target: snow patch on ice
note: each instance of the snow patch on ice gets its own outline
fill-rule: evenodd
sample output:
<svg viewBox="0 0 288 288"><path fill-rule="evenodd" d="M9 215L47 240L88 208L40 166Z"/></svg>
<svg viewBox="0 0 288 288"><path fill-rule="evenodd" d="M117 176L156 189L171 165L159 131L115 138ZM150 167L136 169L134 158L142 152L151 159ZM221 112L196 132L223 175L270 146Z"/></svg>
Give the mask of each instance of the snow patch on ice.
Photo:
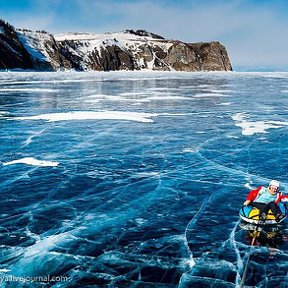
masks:
<svg viewBox="0 0 288 288"><path fill-rule="evenodd" d="M221 103L215 105L222 106L228 106L232 104L232 102L224 102L222 103Z"/></svg>
<svg viewBox="0 0 288 288"><path fill-rule="evenodd" d="M182 152L185 153L192 153L196 152L194 149L190 148L185 148L185 150L184 148Z"/></svg>
<svg viewBox="0 0 288 288"><path fill-rule="evenodd" d="M94 112L90 111L72 111L74 112L58 113L44 114L32 116L18 117L13 119L20 120L45 120L51 122L59 121L80 120L121 120L134 121L150 123L153 122L152 117L158 116L158 114L149 113L133 112L111 111Z"/></svg>
<svg viewBox="0 0 288 288"><path fill-rule="evenodd" d="M122 102L120 101L127 102L150 102L150 100L143 98L127 98L126 95L121 95L123 94L117 95L110 95L100 94L97 94L93 95L87 96L88 100L84 100L85 103L97 103L101 101L117 101ZM138 96L137 94L136 96Z"/></svg>
<svg viewBox="0 0 288 288"><path fill-rule="evenodd" d="M244 113L237 113L237 114L232 116L232 119L235 121L244 121L244 120L246 117Z"/></svg>
<svg viewBox="0 0 288 288"><path fill-rule="evenodd" d="M156 96L152 96L147 98L149 100L154 100L161 101L165 100L163 101L170 100L174 101L181 100L190 100L189 98L182 96L178 96L168 95L166 96L160 95Z"/></svg>
<svg viewBox="0 0 288 288"><path fill-rule="evenodd" d="M54 92L56 91L52 89L42 88L2 88L1 87L0 92Z"/></svg>
<svg viewBox="0 0 288 288"><path fill-rule="evenodd" d="M228 96L220 93L198 93L194 95L194 98L200 98L215 97L226 97Z"/></svg>
<svg viewBox="0 0 288 288"><path fill-rule="evenodd" d="M0 269L0 273L4 273L12 271L8 269L3 268L5 269Z"/></svg>
<svg viewBox="0 0 288 288"><path fill-rule="evenodd" d="M9 162L3 163L3 166L11 165L16 164L25 164L35 166L50 167L54 167L59 165L59 163L57 162L48 161L42 160L38 160L32 157L24 157L26 158L17 159L19 160L14 160Z"/></svg>
<svg viewBox="0 0 288 288"><path fill-rule="evenodd" d="M207 89L207 91L214 93L235 93L238 91L226 89Z"/></svg>
<svg viewBox="0 0 288 288"><path fill-rule="evenodd" d="M285 126L288 126L288 122L276 121L249 121L245 119L249 118L245 114L241 113L237 113L237 114L232 116L232 120L236 121L236 126L242 128L242 135L249 136L253 135L257 133L269 133L265 130L275 128L273 129L280 128L281 128Z"/></svg>
<svg viewBox="0 0 288 288"><path fill-rule="evenodd" d="M160 175L160 173L158 172L140 172L135 174L137 175L135 176L140 177L159 177Z"/></svg>

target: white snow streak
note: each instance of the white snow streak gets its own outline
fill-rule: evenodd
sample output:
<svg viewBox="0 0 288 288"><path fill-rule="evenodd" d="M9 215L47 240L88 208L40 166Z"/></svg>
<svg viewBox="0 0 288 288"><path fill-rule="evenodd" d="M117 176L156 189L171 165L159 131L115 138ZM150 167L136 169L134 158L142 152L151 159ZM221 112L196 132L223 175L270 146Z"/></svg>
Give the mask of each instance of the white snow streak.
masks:
<svg viewBox="0 0 288 288"><path fill-rule="evenodd" d="M242 113L237 113L236 115L232 116L232 120L236 121L236 126L242 128L242 135L249 136L253 135L257 133L269 133L265 130L275 128L273 129L280 128L281 128L285 126L288 126L288 122L276 121L248 121L246 115Z"/></svg>
<svg viewBox="0 0 288 288"><path fill-rule="evenodd" d="M48 161L42 160L38 160L32 157L24 157L26 158L17 159L19 160L14 160L10 162L3 163L3 166L11 165L16 164L25 164L34 166L49 167L54 167L59 165L59 163L57 162Z"/></svg>
<svg viewBox="0 0 288 288"><path fill-rule="evenodd" d="M32 116L18 117L12 120L45 120L51 122L59 121L80 120L121 120L134 121L150 123L154 121L150 118L152 117L158 116L158 114L148 113L133 112L111 111L94 112L90 111L71 111L73 112L60 113L56 113L44 114Z"/></svg>

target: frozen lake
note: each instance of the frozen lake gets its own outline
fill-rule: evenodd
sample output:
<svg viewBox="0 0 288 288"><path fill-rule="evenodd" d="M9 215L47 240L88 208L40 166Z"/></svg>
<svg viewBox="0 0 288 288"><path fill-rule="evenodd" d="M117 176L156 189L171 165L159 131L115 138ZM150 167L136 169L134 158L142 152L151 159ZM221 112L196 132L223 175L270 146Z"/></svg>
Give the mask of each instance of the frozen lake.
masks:
<svg viewBox="0 0 288 288"><path fill-rule="evenodd" d="M3 72L0 76L0 152L0 208L0 277L64 276L67 281L43 282L27 282L25 287L216 287L239 287L250 246L249 234L240 227L238 212L250 189L267 183L274 178L281 181L284 193L288 186L288 73L196 73L150 72L43 73ZM279 237L254 246L249 263L246 282L247 287L288 287L288 255L287 228L284 223ZM2 287L22 287L23 283L3 282Z"/></svg>

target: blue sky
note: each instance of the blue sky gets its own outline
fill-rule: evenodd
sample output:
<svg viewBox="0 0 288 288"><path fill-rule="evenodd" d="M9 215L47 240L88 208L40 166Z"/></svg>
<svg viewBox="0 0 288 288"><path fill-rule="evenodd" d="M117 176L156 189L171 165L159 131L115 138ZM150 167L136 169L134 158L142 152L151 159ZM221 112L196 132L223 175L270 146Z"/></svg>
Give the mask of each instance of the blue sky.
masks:
<svg viewBox="0 0 288 288"><path fill-rule="evenodd" d="M280 0L160 0L123 0L15 0L11 1L5 0L0 0L0 17L18 28L26 28L34 30L45 30L52 33L56 33L72 31L99 32L112 32L127 29L144 29L164 36L169 39L177 39L188 42L210 41L217 40L224 44L227 49L232 62L233 66L275 66L288 68L288 39L287 35L288 29L288 1Z"/></svg>

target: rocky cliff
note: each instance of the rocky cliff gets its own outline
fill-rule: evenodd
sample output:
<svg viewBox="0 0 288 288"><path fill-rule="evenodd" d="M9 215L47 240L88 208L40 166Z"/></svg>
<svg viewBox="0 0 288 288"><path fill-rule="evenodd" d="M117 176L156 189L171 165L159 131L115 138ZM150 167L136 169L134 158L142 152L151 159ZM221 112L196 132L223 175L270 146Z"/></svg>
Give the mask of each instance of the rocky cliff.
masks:
<svg viewBox="0 0 288 288"><path fill-rule="evenodd" d="M14 27L0 19L0 69L18 68L25 69L32 69L33 67L31 59L29 53L25 49L19 40L16 32Z"/></svg>
<svg viewBox="0 0 288 288"><path fill-rule="evenodd" d="M142 30L127 30L122 32L114 33L95 34L87 33L71 33L55 35L55 36L44 31L16 30L10 24L0 21L0 69L9 69L14 68L43 70L48 71L52 71L64 69L73 69L83 71L95 70L100 71L123 70L141 70L146 69L150 70L171 71L231 71L232 67L225 47L218 42L198 43L186 43L179 41L168 40L159 35Z"/></svg>

